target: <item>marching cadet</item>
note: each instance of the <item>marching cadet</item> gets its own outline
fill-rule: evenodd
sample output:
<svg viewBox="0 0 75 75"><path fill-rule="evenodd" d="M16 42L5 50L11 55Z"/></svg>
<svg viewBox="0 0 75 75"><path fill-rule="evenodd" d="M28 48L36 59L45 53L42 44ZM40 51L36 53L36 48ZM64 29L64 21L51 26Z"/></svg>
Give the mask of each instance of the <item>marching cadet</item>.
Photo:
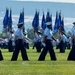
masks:
<svg viewBox="0 0 75 75"><path fill-rule="evenodd" d="M60 31L60 33L58 37L60 42L59 45L60 53L64 53L66 48L65 49L66 45L65 44L66 40L66 36L65 36L63 31Z"/></svg>
<svg viewBox="0 0 75 75"><path fill-rule="evenodd" d="M9 32L9 39L8 46L8 50L9 52L13 52L13 44L12 46L14 37L13 34L14 33L11 29Z"/></svg>
<svg viewBox="0 0 75 75"><path fill-rule="evenodd" d="M44 36L43 41L45 43L44 48L38 60L41 61L41 60L45 60L45 57L48 51L49 51L50 57L51 55L51 60L57 60L56 57L53 47L52 42L52 40L58 41L53 37L52 32L52 23L51 22L47 22L46 24L46 28L44 32Z"/></svg>
<svg viewBox="0 0 75 75"><path fill-rule="evenodd" d="M36 40L37 40L36 46L37 52L41 52L41 42L42 38L41 33L38 29L37 34Z"/></svg>
<svg viewBox="0 0 75 75"><path fill-rule="evenodd" d="M28 60L28 58L25 47L24 46L24 41L23 41L25 38L23 34L23 25L24 27L23 23L19 23L18 26L18 28L16 32L15 33L15 39L14 39L16 42L15 49L13 53L13 55L11 61L16 61L18 57L18 55L21 49L22 60L23 59L24 60Z"/></svg>
<svg viewBox="0 0 75 75"><path fill-rule="evenodd" d="M68 60L72 60L75 61L75 22L73 23L74 25L72 29L72 38L71 36L72 44L72 49L69 54L68 59Z"/></svg>

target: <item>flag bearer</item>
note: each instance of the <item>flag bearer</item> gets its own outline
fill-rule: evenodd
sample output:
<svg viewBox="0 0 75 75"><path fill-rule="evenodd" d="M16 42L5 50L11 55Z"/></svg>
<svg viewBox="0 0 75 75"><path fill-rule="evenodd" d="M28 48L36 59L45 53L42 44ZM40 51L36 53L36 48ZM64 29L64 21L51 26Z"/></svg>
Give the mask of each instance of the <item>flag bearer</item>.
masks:
<svg viewBox="0 0 75 75"><path fill-rule="evenodd" d="M73 23L74 25L72 29L72 38L71 36L72 40L71 38L72 42L72 49L69 54L68 59L68 60L72 60L75 61L75 22Z"/></svg>
<svg viewBox="0 0 75 75"><path fill-rule="evenodd" d="M52 33L52 23L51 22L47 22L46 24L46 28L44 32L44 39L43 40L45 44L45 46L38 60L41 61L41 60L45 60L45 57L48 51L49 51L50 57L51 55L51 60L56 60L56 56L53 48L52 41L53 40L57 41L56 40L53 36Z"/></svg>
<svg viewBox="0 0 75 75"><path fill-rule="evenodd" d="M13 53L13 55L11 61L16 61L18 57L18 55L21 49L22 60L23 59L24 60L28 60L28 58L25 47L24 48L24 43L23 39L24 41L23 28L23 23L19 23L18 26L18 28L16 32L15 33L15 38L16 44L15 49Z"/></svg>

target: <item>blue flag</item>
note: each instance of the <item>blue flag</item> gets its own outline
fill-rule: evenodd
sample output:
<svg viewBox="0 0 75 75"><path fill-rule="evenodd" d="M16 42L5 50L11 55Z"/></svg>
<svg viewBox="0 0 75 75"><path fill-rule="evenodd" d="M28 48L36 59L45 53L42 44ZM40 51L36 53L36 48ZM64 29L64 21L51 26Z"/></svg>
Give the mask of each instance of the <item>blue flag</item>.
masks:
<svg viewBox="0 0 75 75"><path fill-rule="evenodd" d="M22 12L20 12L20 15L18 23L19 23L23 22L24 24L24 13Z"/></svg>
<svg viewBox="0 0 75 75"><path fill-rule="evenodd" d="M24 8L22 12L20 12L20 15L18 23L21 23L21 21L24 25ZM23 33L25 30L25 26L23 29Z"/></svg>
<svg viewBox="0 0 75 75"><path fill-rule="evenodd" d="M48 13L50 12L48 10L46 17L46 22L51 22L52 24L52 14Z"/></svg>
<svg viewBox="0 0 75 75"><path fill-rule="evenodd" d="M52 14L50 14L50 21L52 24Z"/></svg>
<svg viewBox="0 0 75 75"><path fill-rule="evenodd" d="M60 24L60 22L58 12L56 12L56 16L54 28L54 33L58 31Z"/></svg>
<svg viewBox="0 0 75 75"><path fill-rule="evenodd" d="M9 15L9 11L6 7L6 13L3 20L3 26L4 24L3 28L7 28Z"/></svg>
<svg viewBox="0 0 75 75"><path fill-rule="evenodd" d="M45 22L46 23L44 12L43 13L43 14L41 26L44 31L46 27L46 26Z"/></svg>
<svg viewBox="0 0 75 75"><path fill-rule="evenodd" d="M38 30L39 22L39 12L36 11L35 14L32 24L32 26L36 32Z"/></svg>
<svg viewBox="0 0 75 75"><path fill-rule="evenodd" d="M8 22L8 31L11 30L12 30L12 10L10 8L10 14Z"/></svg>
<svg viewBox="0 0 75 75"><path fill-rule="evenodd" d="M48 10L46 17L46 22L50 22L50 14Z"/></svg>
<svg viewBox="0 0 75 75"><path fill-rule="evenodd" d="M61 29L64 33L65 32L64 25L64 17L62 17L61 24Z"/></svg>
<svg viewBox="0 0 75 75"><path fill-rule="evenodd" d="M59 13L59 23L60 21L59 27L61 24L61 10Z"/></svg>

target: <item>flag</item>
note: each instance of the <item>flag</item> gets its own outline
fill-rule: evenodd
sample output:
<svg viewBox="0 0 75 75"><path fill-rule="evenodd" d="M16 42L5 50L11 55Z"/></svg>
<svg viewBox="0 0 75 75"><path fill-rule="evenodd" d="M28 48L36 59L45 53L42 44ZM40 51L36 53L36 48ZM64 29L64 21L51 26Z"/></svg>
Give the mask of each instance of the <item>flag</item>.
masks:
<svg viewBox="0 0 75 75"><path fill-rule="evenodd" d="M23 10L21 13L20 11L20 15L18 23L21 23L22 21L23 25L24 25L24 9ZM23 33L25 30L25 25L23 29Z"/></svg>
<svg viewBox="0 0 75 75"><path fill-rule="evenodd" d="M60 21L59 27L61 24L61 10L59 13L59 23Z"/></svg>
<svg viewBox="0 0 75 75"><path fill-rule="evenodd" d="M45 30L46 26L45 22L46 23L44 12L43 11L43 15L41 25L42 29Z"/></svg>
<svg viewBox="0 0 75 75"><path fill-rule="evenodd" d="M56 12L56 16L54 28L54 32L55 34L58 30L60 25L60 22L58 12Z"/></svg>
<svg viewBox="0 0 75 75"><path fill-rule="evenodd" d="M50 14L50 21L52 24L52 14Z"/></svg>
<svg viewBox="0 0 75 75"><path fill-rule="evenodd" d="M38 30L39 22L39 12L36 11L35 14L34 18L32 22L32 26L36 32Z"/></svg>
<svg viewBox="0 0 75 75"><path fill-rule="evenodd" d="M6 9L6 13L3 20L3 26L4 24L3 28L7 28L9 15L9 11L7 7Z"/></svg>
<svg viewBox="0 0 75 75"><path fill-rule="evenodd" d="M24 24L24 12L22 12L24 11L20 12L20 15L18 23L19 23L23 22Z"/></svg>
<svg viewBox="0 0 75 75"><path fill-rule="evenodd" d="M8 31L11 30L12 30L12 10L10 8L10 13L8 21Z"/></svg>
<svg viewBox="0 0 75 75"><path fill-rule="evenodd" d="M46 17L46 22L51 22L52 24L52 14L48 13L50 12L48 10Z"/></svg>
<svg viewBox="0 0 75 75"><path fill-rule="evenodd" d="M64 17L62 17L61 22L61 31L65 32L64 25Z"/></svg>
<svg viewBox="0 0 75 75"><path fill-rule="evenodd" d="M48 10L46 17L46 22L50 22L50 14Z"/></svg>

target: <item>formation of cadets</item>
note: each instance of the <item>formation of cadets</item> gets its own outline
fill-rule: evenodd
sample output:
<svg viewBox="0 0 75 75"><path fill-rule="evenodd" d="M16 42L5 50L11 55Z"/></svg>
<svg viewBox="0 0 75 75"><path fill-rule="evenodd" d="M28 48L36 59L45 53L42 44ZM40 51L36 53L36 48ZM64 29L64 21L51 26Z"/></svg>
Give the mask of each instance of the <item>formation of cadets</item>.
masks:
<svg viewBox="0 0 75 75"><path fill-rule="evenodd" d="M49 52L51 59L52 60L56 61L57 59L56 55L54 51L53 41L55 44L56 42L56 49L59 49L60 51L60 53L64 53L66 49L67 47L67 49L71 49L71 50L67 59L68 60L75 60L75 22L72 24L74 25L72 29L72 36L70 37L65 35L65 33L63 31L62 29L61 31L61 27L59 28L58 33L58 39L56 39L53 35L52 28L52 24L51 22L47 22L46 25L46 30L45 28L44 32L43 36L42 36L40 31L38 30L39 31L35 31L35 36L33 40L33 42L34 44L32 49L36 48L36 52L39 53L40 53L40 55L38 59L40 61L44 61L47 53ZM18 25L18 29L15 31L17 32L11 31L10 30L7 36L8 37L4 39L0 38L0 47L3 48L8 48L8 49L9 52L13 52L13 54L11 58L11 61L16 61L18 57L19 52L21 52L22 58L24 60L29 61L26 49L29 49L29 40L27 36L27 34L25 31L23 34L23 25L24 27L23 23L19 23ZM3 57L1 51L0 52L0 60L3 60ZM71 47L72 44L72 49Z"/></svg>

